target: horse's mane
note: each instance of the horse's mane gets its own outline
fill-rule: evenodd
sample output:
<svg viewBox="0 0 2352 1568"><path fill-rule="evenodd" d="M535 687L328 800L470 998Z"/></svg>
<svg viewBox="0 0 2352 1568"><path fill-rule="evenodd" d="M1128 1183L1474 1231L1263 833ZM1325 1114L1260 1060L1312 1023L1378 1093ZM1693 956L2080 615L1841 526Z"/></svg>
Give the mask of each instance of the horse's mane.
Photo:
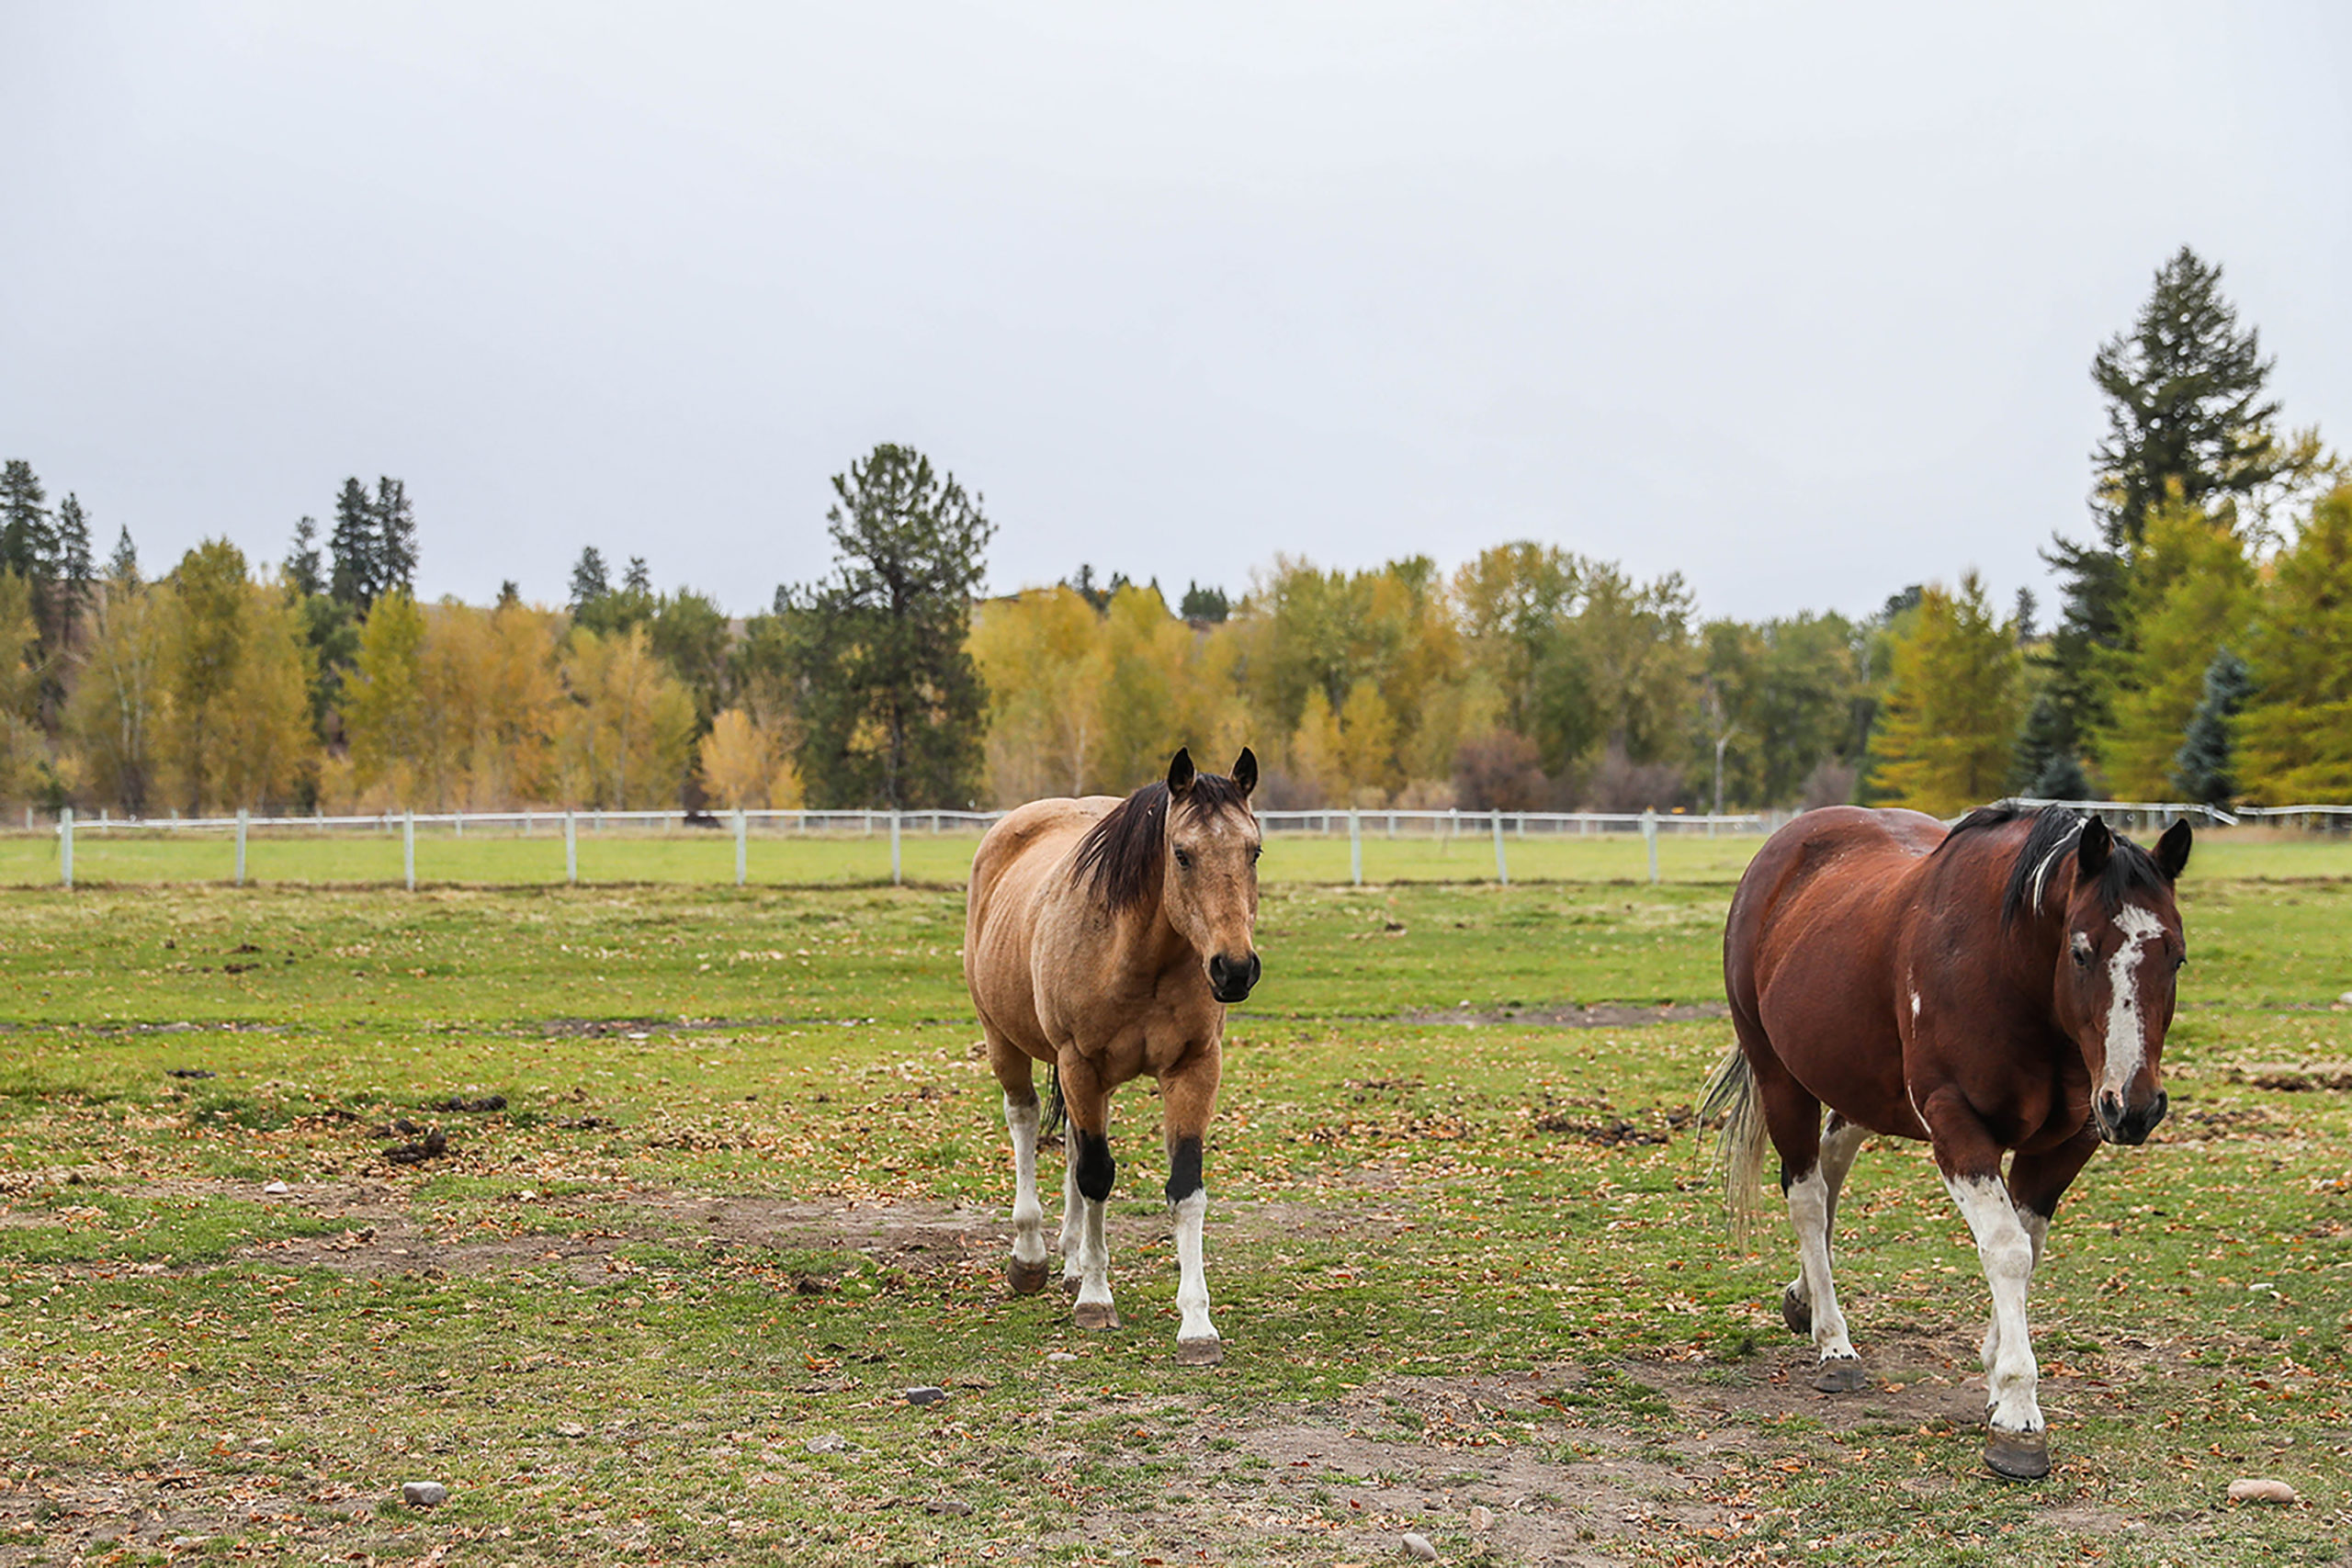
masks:
<svg viewBox="0 0 2352 1568"><path fill-rule="evenodd" d="M1073 863L1072 881L1090 884L1114 915L1144 900L1155 887L1162 867L1160 824L1172 796L1166 782L1154 782L1136 790L1092 827L1080 842ZM1246 805L1247 794L1229 777L1199 772L1182 798L1196 816Z"/></svg>
<svg viewBox="0 0 2352 1568"><path fill-rule="evenodd" d="M1972 810L1953 827L1944 842L1948 847L1968 835L2020 820L2030 820L2032 825L2011 864L2002 906L2002 923L2006 928L2025 915L2041 915L2044 890L2059 859L2073 847L2087 818L2062 806L2028 808L2005 802ZM2161 889L2166 879L2150 852L2117 833L2097 885L2103 908L2111 916L2120 908L2130 891Z"/></svg>

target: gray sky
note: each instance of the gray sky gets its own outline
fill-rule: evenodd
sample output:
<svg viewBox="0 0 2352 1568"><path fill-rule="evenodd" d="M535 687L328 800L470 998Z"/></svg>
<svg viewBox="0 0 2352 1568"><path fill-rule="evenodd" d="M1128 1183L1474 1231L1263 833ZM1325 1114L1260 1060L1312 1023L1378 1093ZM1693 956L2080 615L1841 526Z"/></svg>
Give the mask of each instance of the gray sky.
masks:
<svg viewBox="0 0 2352 1568"><path fill-rule="evenodd" d="M1523 536L1689 580L1707 614L1870 609L1903 583L1981 568L1999 598L2045 581L2034 552L2055 526L2080 531L2099 410L2086 367L2178 243L2199 247L2275 356L2287 419L2351 446L2352 12L2334 6L1792 6L1770 5L1071 6L108 4L0 0L0 449L84 500L107 547L128 523L152 572L209 534L275 560L301 513L326 517L345 475L404 477L421 521L421 591L485 601L504 577L553 602L583 543L748 611L827 567L827 479L879 440L912 443L987 497L999 590L1096 568L1239 588L1279 550L1344 567L1423 551L1448 564Z"/></svg>

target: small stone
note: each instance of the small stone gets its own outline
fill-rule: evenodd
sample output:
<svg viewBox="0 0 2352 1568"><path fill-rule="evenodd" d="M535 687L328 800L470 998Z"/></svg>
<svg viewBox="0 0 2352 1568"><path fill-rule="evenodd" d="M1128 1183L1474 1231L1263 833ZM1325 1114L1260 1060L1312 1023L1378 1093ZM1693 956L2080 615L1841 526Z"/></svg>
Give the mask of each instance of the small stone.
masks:
<svg viewBox="0 0 2352 1568"><path fill-rule="evenodd" d="M973 1511L972 1506L960 1498L946 1496L924 1500L923 1507L929 1512L939 1515L969 1516Z"/></svg>
<svg viewBox="0 0 2352 1568"><path fill-rule="evenodd" d="M908 1403L918 1405L927 1405L942 1402L947 1398L947 1393L943 1388L933 1385L921 1385L906 1389L904 1396Z"/></svg>
<svg viewBox="0 0 2352 1568"><path fill-rule="evenodd" d="M244 1446L248 1451L265 1452L274 1449L274 1440L266 1437L256 1437L246 1441Z"/></svg>
<svg viewBox="0 0 2352 1568"><path fill-rule="evenodd" d="M2292 1506L2299 1500L2297 1491L2286 1482L2267 1478L2241 1478L2231 1483L2226 1493L2231 1502L2256 1502Z"/></svg>
<svg viewBox="0 0 2352 1568"><path fill-rule="evenodd" d="M1485 1532L1492 1528L1494 1517L1491 1510L1483 1506L1475 1506L1468 1510L1468 1520L1473 1531Z"/></svg>
<svg viewBox="0 0 2352 1568"><path fill-rule="evenodd" d="M2352 989L2342 994L2338 998L2339 1004L2352 1008Z"/></svg>
<svg viewBox="0 0 2352 1568"><path fill-rule="evenodd" d="M1425 1537L1418 1533L1408 1532L1402 1536L1402 1546L1406 1554L1419 1561L1433 1562L1438 1560L1439 1554L1433 1544Z"/></svg>
<svg viewBox="0 0 2352 1568"><path fill-rule="evenodd" d="M828 1432L808 1438L804 1446L808 1451L820 1453L846 1451L849 1446L845 1438L838 1432Z"/></svg>
<svg viewBox="0 0 2352 1568"><path fill-rule="evenodd" d="M283 1195L291 1191L288 1184L282 1180L272 1180L264 1187L265 1193L274 1195Z"/></svg>
<svg viewBox="0 0 2352 1568"><path fill-rule="evenodd" d="M1071 1362L1080 1359L1074 1353L1059 1350L1048 1352L1046 1359L1048 1362L1060 1363Z"/></svg>
<svg viewBox="0 0 2352 1568"><path fill-rule="evenodd" d="M428 1508L437 1506L447 1500L448 1494L447 1486L436 1482L412 1482L403 1483L401 1490L402 1501L413 1507Z"/></svg>
<svg viewBox="0 0 2352 1568"><path fill-rule="evenodd" d="M583 1425L574 1422L565 1422L557 1424L554 1429L559 1436L572 1438L585 1438L588 1429Z"/></svg>

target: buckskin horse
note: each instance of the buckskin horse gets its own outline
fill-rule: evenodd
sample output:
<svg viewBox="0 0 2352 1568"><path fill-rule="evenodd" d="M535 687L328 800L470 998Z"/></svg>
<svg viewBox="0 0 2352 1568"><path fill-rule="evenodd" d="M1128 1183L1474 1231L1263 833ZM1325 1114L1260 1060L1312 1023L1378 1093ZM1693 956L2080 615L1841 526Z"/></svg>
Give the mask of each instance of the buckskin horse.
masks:
<svg viewBox="0 0 2352 1568"><path fill-rule="evenodd" d="M1831 1238L1839 1190L1859 1146L1873 1134L1925 1140L1976 1243L1993 1302L1982 1355L1987 1376L1986 1462L1999 1475L2034 1480L2051 1464L2026 1314L2028 1290L2059 1200L2101 1141L2141 1145L2165 1113L2159 1063L2186 949L2173 888L2190 854L2190 827L2176 821L2150 852L2064 808L1973 810L1951 829L1916 812L1838 807L1805 813L1773 835L1742 875L1726 922L1724 968L1736 1043L1709 1081L1703 1111L1725 1118L1716 1155L1736 1222L1754 1209L1767 1136L1778 1155L1801 1270L1781 1297L1784 1321L1817 1348L1816 1389L1850 1393L1866 1382L1831 1281Z"/></svg>
<svg viewBox="0 0 2352 1568"><path fill-rule="evenodd" d="M1203 1141L1219 1084L1225 1007L1247 998L1261 973L1253 942L1261 830L1248 802L1258 778L1254 753L1244 748L1229 778L1196 772L1188 750L1178 750L1165 778L1125 797L1040 800L1017 808L990 829L975 855L967 909L964 972L1002 1095L1017 1176L1009 1285L1018 1294L1042 1290L1048 1273L1035 1168L1041 1117L1033 1068L1045 1062L1069 1133L1061 1243L1064 1288L1075 1292L1074 1320L1084 1330L1119 1326L1109 1283L1103 1213L1116 1173L1106 1134L1110 1094L1121 1084L1149 1074L1160 1089L1180 1278L1178 1361L1193 1366L1221 1361L1224 1348L1211 1318L1203 1266Z"/></svg>

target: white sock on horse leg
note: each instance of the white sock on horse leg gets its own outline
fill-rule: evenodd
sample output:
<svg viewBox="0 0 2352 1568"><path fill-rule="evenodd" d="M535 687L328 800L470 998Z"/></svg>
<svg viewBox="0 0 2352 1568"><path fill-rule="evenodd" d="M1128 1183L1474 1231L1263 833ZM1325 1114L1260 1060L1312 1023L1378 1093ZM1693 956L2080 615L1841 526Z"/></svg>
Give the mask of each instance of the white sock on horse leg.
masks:
<svg viewBox="0 0 2352 1568"><path fill-rule="evenodd" d="M2035 1258L2032 1238L1998 1177L1946 1179L1947 1187L1974 1235L1992 1296L1993 1327L1986 1339L1989 1418L1996 1431L2040 1432L2045 1425L2038 1404L2038 1368L2030 1344L2025 1307Z"/></svg>
<svg viewBox="0 0 2352 1568"><path fill-rule="evenodd" d="M1087 1199L1081 1194L1079 1198L1080 1218L1080 1286L1077 1299L1080 1303L1109 1303L1112 1299L1108 1280L1108 1257L1105 1226L1106 1202Z"/></svg>
<svg viewBox="0 0 2352 1568"><path fill-rule="evenodd" d="M1790 1187L1788 1200L1792 1224L1795 1235L1804 1291L1810 1308L1813 1340L1821 1361L1856 1359L1837 1299L1831 1272L1828 1242L1829 1185L1818 1164Z"/></svg>
<svg viewBox="0 0 2352 1568"><path fill-rule="evenodd" d="M1036 1184L1036 1154L1041 1111L1034 1095L1023 1102L1008 1093L1005 1098L1005 1116L1014 1155L1017 1190L1012 1216L1013 1226L1012 1257L1023 1264L1042 1268L1046 1256L1042 1209Z"/></svg>
<svg viewBox="0 0 2352 1568"><path fill-rule="evenodd" d="M1203 1232L1207 1201L1205 1190L1198 1189L1174 1205L1174 1234L1180 1270L1180 1283L1177 1298L1181 1317L1179 1341L1214 1340L1219 1337L1211 1319L1203 1258Z"/></svg>

